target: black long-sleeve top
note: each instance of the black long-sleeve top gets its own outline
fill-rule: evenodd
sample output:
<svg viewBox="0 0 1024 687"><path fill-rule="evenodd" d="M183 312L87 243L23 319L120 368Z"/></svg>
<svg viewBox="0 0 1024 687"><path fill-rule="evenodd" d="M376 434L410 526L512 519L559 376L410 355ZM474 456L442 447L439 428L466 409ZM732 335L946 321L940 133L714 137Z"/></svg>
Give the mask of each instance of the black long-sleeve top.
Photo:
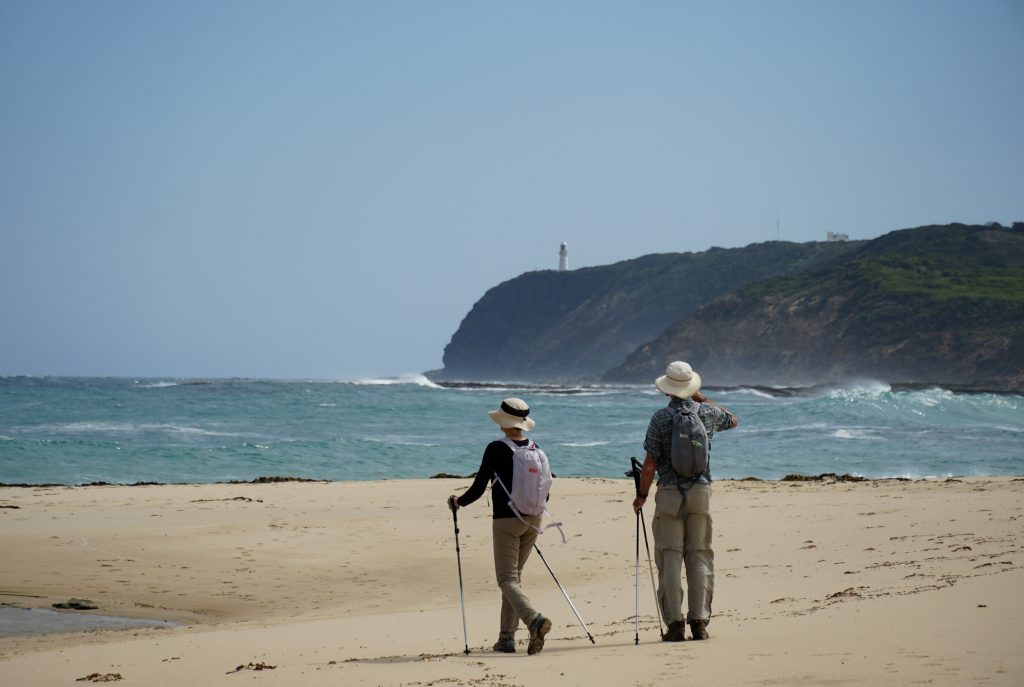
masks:
<svg viewBox="0 0 1024 687"><path fill-rule="evenodd" d="M467 491L456 499L459 507L470 505L482 496L488 484L496 473L507 488L511 489L513 472L512 449L502 440L497 440L490 443L486 448L474 481ZM491 499L494 519L516 517L508 505L509 496L496 481L492 487ZM526 446L529 439L513 440L518 446Z"/></svg>

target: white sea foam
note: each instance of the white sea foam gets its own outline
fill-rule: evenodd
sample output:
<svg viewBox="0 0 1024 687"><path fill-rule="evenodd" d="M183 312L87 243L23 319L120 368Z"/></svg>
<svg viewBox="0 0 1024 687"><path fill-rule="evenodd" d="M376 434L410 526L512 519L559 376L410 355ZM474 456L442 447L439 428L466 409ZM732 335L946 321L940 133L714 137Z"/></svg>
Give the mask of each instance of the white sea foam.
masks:
<svg viewBox="0 0 1024 687"><path fill-rule="evenodd" d="M838 397L862 395L878 395L891 392L893 387L884 381L868 379L862 379L860 380L851 380L845 383L842 387L831 390L828 396Z"/></svg>
<svg viewBox="0 0 1024 687"><path fill-rule="evenodd" d="M899 397L906 400L907 402L930 408L941 406L957 399L957 396L951 391L936 387L927 389L899 392Z"/></svg>
<svg viewBox="0 0 1024 687"><path fill-rule="evenodd" d="M883 438L867 430L850 428L852 429L839 429L832 433L831 436L842 439L863 440L880 440Z"/></svg>
<svg viewBox="0 0 1024 687"><path fill-rule="evenodd" d="M173 387L180 386L178 382L161 381L153 383L140 385L140 388L162 388Z"/></svg>
<svg viewBox="0 0 1024 687"><path fill-rule="evenodd" d="M616 393L612 391L571 387L556 390L552 389L534 390L529 390L529 395L542 396L562 396L585 397L592 397L607 396Z"/></svg>
<svg viewBox="0 0 1024 687"><path fill-rule="evenodd" d="M808 423L806 424L780 426L760 426L747 424L741 425L738 431L748 434L769 433L806 432L817 433L821 430L827 429L831 426L826 423Z"/></svg>
<svg viewBox="0 0 1024 687"><path fill-rule="evenodd" d="M351 383L357 385L373 386L390 385L414 385L429 388L439 389L443 388L432 381L422 374L410 373L401 375L397 377L379 378L366 378L352 381Z"/></svg>
<svg viewBox="0 0 1024 687"><path fill-rule="evenodd" d="M778 398L770 393L757 389L745 387L741 387L730 391L728 393L749 395L761 398L772 399Z"/></svg>
<svg viewBox="0 0 1024 687"><path fill-rule="evenodd" d="M162 432L182 434L186 435L231 437L244 436L242 434L202 428L163 423L144 423L140 424L109 422L75 422L57 425L42 425L32 428L32 432L62 434L136 434L146 432Z"/></svg>
<svg viewBox="0 0 1024 687"><path fill-rule="evenodd" d="M607 445L612 442L606 441L592 441L590 442L566 442L560 443L557 445L568 447L593 447Z"/></svg>
<svg viewBox="0 0 1024 687"><path fill-rule="evenodd" d="M429 447L437 447L442 444L432 443L382 436L380 437L362 437L362 441L375 444L382 444L392 446L406 446Z"/></svg>
<svg viewBox="0 0 1024 687"><path fill-rule="evenodd" d="M919 472L905 472L901 473L881 474L877 479L894 479L917 480L933 480L948 479L956 476L952 473L948 472L941 475L927 474L923 474Z"/></svg>
<svg viewBox="0 0 1024 687"><path fill-rule="evenodd" d="M997 425L993 427L993 429L1001 431L1016 433L1020 433L1024 432L1024 427L1016 426L1018 427L1011 426L1001 425Z"/></svg>

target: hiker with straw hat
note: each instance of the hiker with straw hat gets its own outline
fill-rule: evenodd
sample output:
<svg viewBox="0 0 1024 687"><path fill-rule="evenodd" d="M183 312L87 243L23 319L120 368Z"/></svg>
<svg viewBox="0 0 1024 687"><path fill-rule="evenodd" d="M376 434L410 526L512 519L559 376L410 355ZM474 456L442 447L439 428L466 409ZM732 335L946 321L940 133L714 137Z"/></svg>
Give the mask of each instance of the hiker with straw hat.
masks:
<svg viewBox="0 0 1024 687"><path fill-rule="evenodd" d="M710 446L714 432L735 428L739 423L737 417L699 392L703 380L687 362L675 361L668 365L665 374L655 379L655 386L670 399L668 405L656 411L651 418L644 442L645 456L633 508L638 513L647 499L656 472L658 476L655 513L652 524L655 547L655 562L659 572L658 597L663 619L668 625L663 641L684 641L684 629L682 576L685 568L688 609L685 617L694 640L707 639L714 588L714 556L712 545Z"/></svg>
<svg viewBox="0 0 1024 687"><path fill-rule="evenodd" d="M501 428L504 438L490 443L486 448L474 482L462 496L449 496L448 505L453 511L473 503L484 494L488 482L492 482L493 546L496 576L502 595L498 641L493 647L496 652L515 653L515 635L521 620L529 630L528 654L533 655L543 650L545 637L551 628L551 621L535 609L521 588L521 573L540 533L544 507L551 478L546 457L523 433L535 427L527 402L517 398L508 398L502 401L498 409L489 412L489 416ZM521 473L514 470L514 454L518 461L524 449L535 459L542 459L539 470L530 469L530 478L543 480L539 483L540 495L536 507L526 509L537 513L522 512L513 505L514 493L527 482Z"/></svg>

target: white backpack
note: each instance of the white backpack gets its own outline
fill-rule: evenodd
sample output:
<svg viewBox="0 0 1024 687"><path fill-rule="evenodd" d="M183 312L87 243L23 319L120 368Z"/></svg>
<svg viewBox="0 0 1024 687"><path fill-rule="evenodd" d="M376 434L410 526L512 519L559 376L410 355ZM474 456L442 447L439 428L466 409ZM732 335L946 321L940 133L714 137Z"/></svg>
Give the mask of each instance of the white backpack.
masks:
<svg viewBox="0 0 1024 687"><path fill-rule="evenodd" d="M546 454L531 440L524 446L520 446L506 436L503 440L512 451L513 471L511 491L495 473L494 478L501 486L509 497L508 505L517 518L524 522L523 515L540 515L547 513L546 504L553 479ZM554 522L543 528L536 528L539 534L551 527L557 527L561 534L561 522ZM563 543L566 538L562 532Z"/></svg>

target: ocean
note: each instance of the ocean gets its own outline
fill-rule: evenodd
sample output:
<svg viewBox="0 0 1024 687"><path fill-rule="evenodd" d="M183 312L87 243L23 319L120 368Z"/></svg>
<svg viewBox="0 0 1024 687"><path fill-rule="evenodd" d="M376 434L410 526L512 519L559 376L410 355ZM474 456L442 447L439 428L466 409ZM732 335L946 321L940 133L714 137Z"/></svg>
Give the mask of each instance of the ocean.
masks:
<svg viewBox="0 0 1024 687"><path fill-rule="evenodd" d="M500 434L486 414L506 396L527 399L538 426L530 434L546 450L556 476L622 478L632 456L643 458L642 440L651 414L667 400L652 385L604 387L484 385L439 386L420 375L350 381L0 377L0 484L205 483L282 476L324 480L423 479L441 473L468 475L477 469L485 445ZM741 427L715 436L712 452L713 477L778 479L786 475L849 474L871 478L1024 475L1024 398L1017 395L954 392L941 389L896 389L878 381L858 385L809 389L706 388L704 393L739 416Z"/></svg>

